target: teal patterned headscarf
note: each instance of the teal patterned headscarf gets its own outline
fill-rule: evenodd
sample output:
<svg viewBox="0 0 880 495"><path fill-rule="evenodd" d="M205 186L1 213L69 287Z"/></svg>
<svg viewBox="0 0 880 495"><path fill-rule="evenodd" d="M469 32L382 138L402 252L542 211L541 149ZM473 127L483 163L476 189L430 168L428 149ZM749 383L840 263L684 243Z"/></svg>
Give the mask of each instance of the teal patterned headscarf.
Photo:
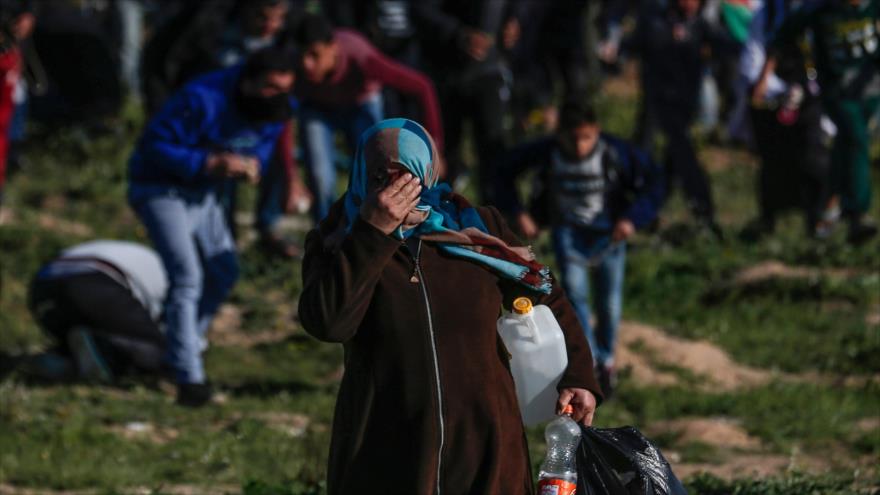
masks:
<svg viewBox="0 0 880 495"><path fill-rule="evenodd" d="M396 118L381 121L364 132L360 138L351 171L349 185L344 201L348 231L359 213L361 205L368 194L368 170L399 163L420 180L423 187L420 201L416 208L425 215L425 221L408 231L399 226L392 234L400 240L414 236L437 243L440 249L454 256L476 261L502 276L516 281L534 290L549 293L551 289L549 270L535 261L529 248L508 246L504 241L490 234L479 214L462 196L453 193L447 183L439 184L439 156L432 138L422 126L408 119Z"/></svg>

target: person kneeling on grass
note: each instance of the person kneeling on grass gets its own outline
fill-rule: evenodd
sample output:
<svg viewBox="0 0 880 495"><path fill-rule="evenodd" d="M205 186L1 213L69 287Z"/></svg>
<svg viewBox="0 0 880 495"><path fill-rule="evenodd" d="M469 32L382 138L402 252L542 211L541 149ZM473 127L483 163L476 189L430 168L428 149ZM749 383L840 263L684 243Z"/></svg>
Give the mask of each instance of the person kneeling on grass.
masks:
<svg viewBox="0 0 880 495"><path fill-rule="evenodd" d="M105 383L124 373L131 371L148 374L162 373L165 341L159 322L168 286L168 281L159 256L151 249L132 242L105 240L98 240L71 247L40 269L32 281L29 296L29 309L40 327L57 344L52 351L40 355L31 361L30 371L41 378L60 381L76 379Z"/></svg>
<svg viewBox="0 0 880 495"><path fill-rule="evenodd" d="M528 238L538 237L539 225L549 226L563 285L589 341L598 369L599 380L606 398L612 394L614 380L613 352L621 313L626 241L636 230L653 222L664 199L663 172L647 155L626 142L602 132L592 106L572 99L561 107L559 133L518 147L506 154L498 165L499 207L514 218L521 233ZM532 194L532 203L528 209L523 206L517 194L516 180L526 172L537 168L537 179ZM589 300L591 285L595 304L596 327L591 326Z"/></svg>
<svg viewBox="0 0 880 495"><path fill-rule="evenodd" d="M329 216L307 235L299 313L304 329L322 341L342 343L345 349L345 368L335 412L328 473L328 493L487 493L510 494L533 493L527 447L506 351L495 328L503 302L509 307L515 297L526 296L553 309L564 332L569 364L558 385L557 412L571 404L574 419L589 426L601 393L593 374L590 349L571 307L545 267L534 261L529 249L520 245L495 208L474 208L446 184L438 184L439 157L432 139L422 126L405 119L389 119L370 127L360 138L346 195L332 207Z"/></svg>
<svg viewBox="0 0 880 495"><path fill-rule="evenodd" d="M198 407L209 401L213 394L205 375L201 355L207 344L206 334L213 316L237 280L238 268L236 248L217 190L229 179L256 180L264 176L285 121L291 117L290 93L294 80L291 55L283 49L268 48L255 53L241 66L210 73L191 82L172 97L147 126L129 162L130 176L129 203L143 223L164 264L171 284L164 310L167 333L167 362L175 371L178 388L178 404Z"/></svg>

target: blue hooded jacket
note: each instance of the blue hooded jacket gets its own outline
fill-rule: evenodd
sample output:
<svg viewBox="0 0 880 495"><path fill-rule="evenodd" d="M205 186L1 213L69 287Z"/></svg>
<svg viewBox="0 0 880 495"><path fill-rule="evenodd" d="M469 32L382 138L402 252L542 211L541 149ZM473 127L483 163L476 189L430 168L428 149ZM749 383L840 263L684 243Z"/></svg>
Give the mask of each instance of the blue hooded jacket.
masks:
<svg viewBox="0 0 880 495"><path fill-rule="evenodd" d="M260 161L261 175L265 176L274 148L284 124L283 122L258 123L246 120L235 108L235 87L242 69L241 65L209 73L190 82L173 95L147 126L129 162L130 183L134 186L168 186L204 189L212 187L222 180L206 175L203 169L207 156L213 152L226 151L255 157Z"/></svg>

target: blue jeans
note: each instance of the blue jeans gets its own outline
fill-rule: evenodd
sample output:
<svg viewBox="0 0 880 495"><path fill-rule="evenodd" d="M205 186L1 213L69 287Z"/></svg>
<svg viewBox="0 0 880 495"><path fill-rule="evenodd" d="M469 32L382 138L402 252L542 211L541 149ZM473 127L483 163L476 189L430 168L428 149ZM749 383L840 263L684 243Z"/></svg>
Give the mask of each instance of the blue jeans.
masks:
<svg viewBox="0 0 880 495"><path fill-rule="evenodd" d="M284 196L287 186L287 182L283 165L279 160L274 158L269 166L265 176L261 178L258 191L255 219L255 225L258 231L262 234L271 232L283 215L283 206Z"/></svg>
<svg viewBox="0 0 880 495"><path fill-rule="evenodd" d="M201 355L203 342L210 323L219 306L225 299L237 280L239 271L235 245L221 205L213 188L197 189L133 184L129 191L129 201L146 228L151 239L162 260L169 279L169 289L165 303L165 314L167 349L166 359L175 371L178 383L204 383L205 376Z"/></svg>
<svg viewBox="0 0 880 495"><path fill-rule="evenodd" d="M613 363L614 349L622 308L622 294L626 253L626 243L610 244L607 234L598 235L594 231L568 226L562 226L554 229L552 233L553 244L561 274L563 287L566 292L583 328L591 348L595 364L610 367ZM589 303L591 284L593 291L593 301L597 327L593 328L590 322L590 308Z"/></svg>
<svg viewBox="0 0 880 495"><path fill-rule="evenodd" d="M381 95L376 94L364 103L350 108L329 110L319 109L304 102L299 112L299 139L303 149L305 163L308 173L309 186L314 197L313 215L316 222L324 218L336 199L336 183L334 131L342 130L349 147L354 150L361 134L383 118L383 107Z"/></svg>

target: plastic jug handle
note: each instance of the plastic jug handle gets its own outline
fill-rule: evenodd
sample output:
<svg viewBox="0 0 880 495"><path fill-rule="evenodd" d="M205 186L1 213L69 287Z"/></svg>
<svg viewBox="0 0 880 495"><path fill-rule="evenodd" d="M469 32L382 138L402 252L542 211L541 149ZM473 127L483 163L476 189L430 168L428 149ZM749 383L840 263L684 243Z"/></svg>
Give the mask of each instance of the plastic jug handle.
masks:
<svg viewBox="0 0 880 495"><path fill-rule="evenodd" d="M536 345L541 345L541 338L540 333L538 330L537 325L534 320L530 318L528 326L530 331L532 335L532 339Z"/></svg>

